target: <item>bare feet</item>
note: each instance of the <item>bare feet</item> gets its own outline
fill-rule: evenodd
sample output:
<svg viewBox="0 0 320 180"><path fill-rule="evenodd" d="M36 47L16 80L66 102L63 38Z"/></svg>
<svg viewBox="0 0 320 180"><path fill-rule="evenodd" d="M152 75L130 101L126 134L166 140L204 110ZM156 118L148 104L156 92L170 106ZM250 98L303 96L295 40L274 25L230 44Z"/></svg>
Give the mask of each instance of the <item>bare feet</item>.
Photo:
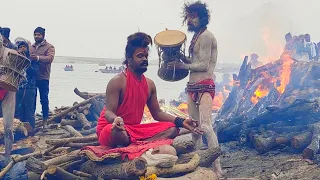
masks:
<svg viewBox="0 0 320 180"><path fill-rule="evenodd" d="M216 174L218 178L224 177L223 176L223 172L221 168L220 161L220 159L217 159L214 163L214 171Z"/></svg>

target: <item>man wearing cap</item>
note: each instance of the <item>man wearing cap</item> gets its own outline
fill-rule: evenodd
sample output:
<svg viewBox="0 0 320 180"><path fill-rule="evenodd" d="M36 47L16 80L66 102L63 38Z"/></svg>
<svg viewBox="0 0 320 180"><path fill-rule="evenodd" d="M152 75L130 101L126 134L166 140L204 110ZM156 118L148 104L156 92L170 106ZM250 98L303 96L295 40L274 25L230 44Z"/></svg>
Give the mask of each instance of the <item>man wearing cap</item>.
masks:
<svg viewBox="0 0 320 180"><path fill-rule="evenodd" d="M42 107L43 120L44 120L43 124L45 129L46 121L48 119L49 109L49 101L48 97L49 91L49 84L51 69L51 63L53 62L55 54L55 47L49 43L45 40L45 29L41 27L37 27L34 31L34 36L35 42L30 48L30 59L34 60L39 61L39 71L37 75L37 79L36 84L40 94L40 100Z"/></svg>
<svg viewBox="0 0 320 180"><path fill-rule="evenodd" d="M34 60L31 61L31 66L27 69L26 74L26 79L19 84L19 89L16 95L16 103L15 116L19 119L24 122L29 122L34 131L35 127L35 116L36 92L36 76L38 72L39 66L39 62ZM18 48L18 52L28 58L30 58L29 47L28 41L22 38L16 42L16 44Z"/></svg>
<svg viewBox="0 0 320 180"><path fill-rule="evenodd" d="M3 45L7 48L17 50L17 46L11 42L9 38L10 36L10 30L11 32L10 28L4 27L0 29L0 32L2 36L3 40Z"/></svg>

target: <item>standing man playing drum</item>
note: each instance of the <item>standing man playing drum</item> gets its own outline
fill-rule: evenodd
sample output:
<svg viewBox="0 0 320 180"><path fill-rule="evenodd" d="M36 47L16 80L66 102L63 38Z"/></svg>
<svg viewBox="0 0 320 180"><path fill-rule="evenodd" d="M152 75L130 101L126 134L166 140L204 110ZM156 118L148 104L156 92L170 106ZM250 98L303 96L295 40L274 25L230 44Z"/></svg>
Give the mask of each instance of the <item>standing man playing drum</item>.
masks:
<svg viewBox="0 0 320 180"><path fill-rule="evenodd" d="M10 35L11 29L6 27L2 27L4 28L0 28L0 32L2 36L3 40L3 45L7 48L17 50L17 46L11 42L9 38L10 38Z"/></svg>
<svg viewBox="0 0 320 180"><path fill-rule="evenodd" d="M190 4L188 3L184 5L184 18L183 23L187 22L188 30L189 31L194 33L189 49L189 57L182 56L180 59L186 63L177 62L169 63L168 68L186 69L190 71L189 81L187 85L187 90L189 94L188 99L188 110L190 118L200 120L200 128L204 131L204 135L208 142L208 147L217 147L219 146L217 137L213 130L212 112L213 101L215 92L215 85L213 80L214 70L217 60L217 42L214 36L207 28L210 18L210 14L206 4L198 1ZM221 177L222 173L220 163L220 159L218 158L214 164L214 169L217 175ZM197 150L201 148L201 135L192 134L193 140L195 142Z"/></svg>
<svg viewBox="0 0 320 180"><path fill-rule="evenodd" d="M49 112L49 101L48 97L49 93L49 84L51 69L51 63L53 62L55 54L55 47L49 43L45 40L45 29L41 27L37 27L34 31L34 35L35 43L30 48L30 59L34 60L39 61L39 71L37 76L37 80L36 84L39 90L40 94L40 101L42 106L43 122L43 126L45 129L46 122L48 118Z"/></svg>

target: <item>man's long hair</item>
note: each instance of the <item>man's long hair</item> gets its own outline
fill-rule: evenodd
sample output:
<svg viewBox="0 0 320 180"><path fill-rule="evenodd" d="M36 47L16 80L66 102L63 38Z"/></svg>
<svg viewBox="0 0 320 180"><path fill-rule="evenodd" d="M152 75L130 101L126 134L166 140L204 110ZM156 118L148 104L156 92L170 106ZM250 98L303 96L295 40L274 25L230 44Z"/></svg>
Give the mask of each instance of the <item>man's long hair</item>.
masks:
<svg viewBox="0 0 320 180"><path fill-rule="evenodd" d="M198 15L200 24L200 28L206 27L208 24L210 20L210 12L206 3L203 3L199 1L197 1L193 3L185 3L183 7L183 11L182 15L183 19L183 25L186 23L187 19L187 15L192 13L196 13Z"/></svg>
<svg viewBox="0 0 320 180"><path fill-rule="evenodd" d="M151 44L152 46L152 40L151 36L146 34L146 33L141 32L137 32L127 37L127 44L125 50L125 59L123 62L124 65L128 65L128 60L133 58L133 55L136 49L139 48L146 48Z"/></svg>

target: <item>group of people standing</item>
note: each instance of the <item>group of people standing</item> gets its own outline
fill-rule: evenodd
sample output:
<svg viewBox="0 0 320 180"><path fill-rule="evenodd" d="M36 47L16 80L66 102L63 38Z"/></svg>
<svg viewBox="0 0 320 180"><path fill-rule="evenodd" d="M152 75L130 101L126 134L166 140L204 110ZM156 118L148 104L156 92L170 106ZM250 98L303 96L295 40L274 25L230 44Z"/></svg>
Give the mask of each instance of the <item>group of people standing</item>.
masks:
<svg viewBox="0 0 320 180"><path fill-rule="evenodd" d="M44 125L49 115L49 101L48 97L49 91L49 84L51 68L51 64L54 59L55 53L55 47L46 41L45 36L45 29L41 27L36 28L33 33L35 42L32 45L30 41L23 38L16 38L14 44L10 40L10 33L11 29L7 27L0 27L0 33L2 37L3 41L3 45L7 48L15 50L22 55L26 57L31 61L31 65L26 71L26 79L19 84L18 90L16 94L16 99L15 118L19 119L24 122L29 122L32 127L35 128L35 115L37 95L37 89L39 89Z"/></svg>
<svg viewBox="0 0 320 180"><path fill-rule="evenodd" d="M285 52L288 52L294 60L295 59L301 61L319 61L320 51L320 42L316 43L311 41L311 36L308 34L301 35L297 36L292 36L292 34L288 32L285 36L286 43L285 46Z"/></svg>

